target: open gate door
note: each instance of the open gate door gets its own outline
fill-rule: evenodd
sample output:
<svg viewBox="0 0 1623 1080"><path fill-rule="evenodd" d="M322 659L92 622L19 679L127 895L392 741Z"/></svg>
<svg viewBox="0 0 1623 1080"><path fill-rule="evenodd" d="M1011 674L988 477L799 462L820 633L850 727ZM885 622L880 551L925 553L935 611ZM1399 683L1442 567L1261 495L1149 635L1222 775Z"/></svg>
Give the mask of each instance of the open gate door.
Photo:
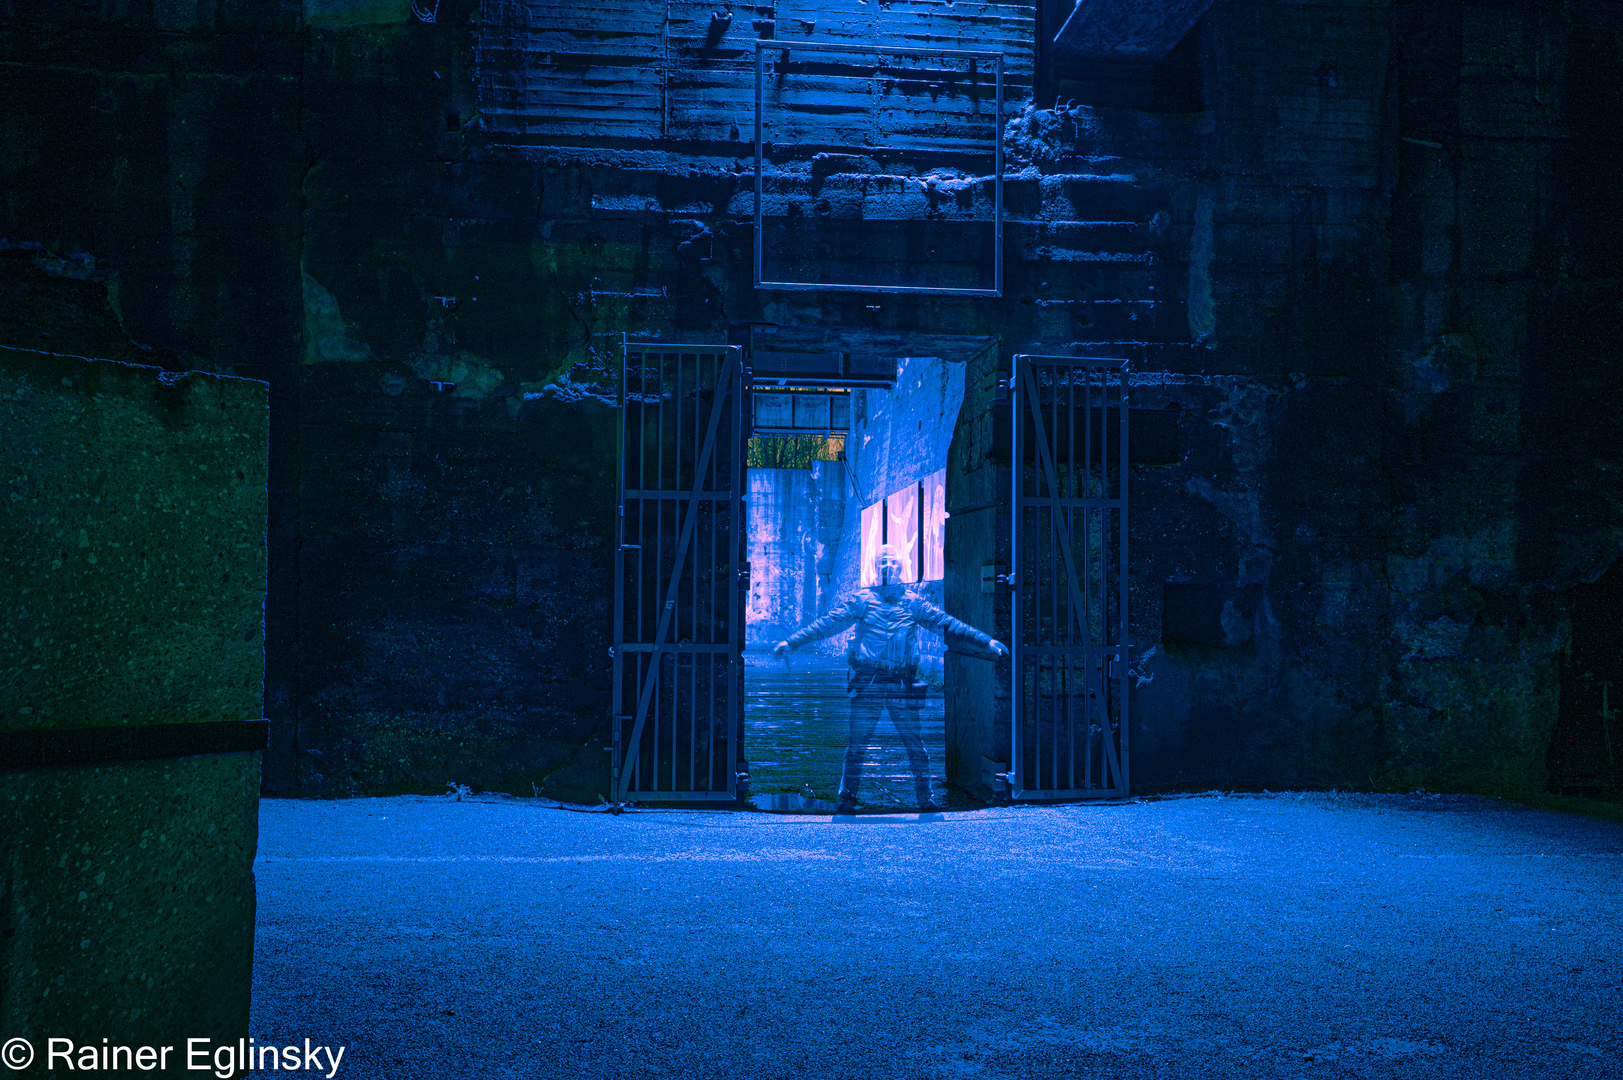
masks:
<svg viewBox="0 0 1623 1080"><path fill-rule="evenodd" d="M613 642L613 788L616 801L729 801L739 798L741 747L743 613L746 531L744 526L743 459L745 379L739 347L629 344L622 349L620 487Z"/></svg>
<svg viewBox="0 0 1623 1080"><path fill-rule="evenodd" d="M1127 655L1127 372L1123 360L1016 355L1012 390L1013 432L1012 521L1013 655L1010 793L1016 800L1118 798L1128 796L1128 710L1125 679Z"/></svg>

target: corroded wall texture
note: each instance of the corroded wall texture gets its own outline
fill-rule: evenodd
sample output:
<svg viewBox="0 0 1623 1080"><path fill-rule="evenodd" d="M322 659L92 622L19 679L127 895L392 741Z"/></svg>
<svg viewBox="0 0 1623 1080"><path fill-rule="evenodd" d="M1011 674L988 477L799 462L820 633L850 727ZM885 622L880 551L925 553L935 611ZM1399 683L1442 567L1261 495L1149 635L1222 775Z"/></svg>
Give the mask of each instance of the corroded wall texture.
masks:
<svg viewBox="0 0 1623 1080"><path fill-rule="evenodd" d="M0 1010L8 1029L31 1039L43 1063L46 1038L57 1037L98 1045L103 1030L120 1043L177 1047L163 1075L186 1076L182 1055L189 1037L233 1044L248 1034L255 903L253 864L257 842L259 783L258 752L199 756L114 765L4 771L0 776L0 832L3 836L5 939L0 949Z"/></svg>

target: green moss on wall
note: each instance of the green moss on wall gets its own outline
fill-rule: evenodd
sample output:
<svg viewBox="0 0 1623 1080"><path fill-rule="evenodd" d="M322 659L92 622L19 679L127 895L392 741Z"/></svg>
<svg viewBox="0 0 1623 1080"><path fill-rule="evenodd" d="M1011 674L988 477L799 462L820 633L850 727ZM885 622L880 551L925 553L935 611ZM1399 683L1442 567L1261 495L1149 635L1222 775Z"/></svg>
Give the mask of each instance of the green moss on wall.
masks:
<svg viewBox="0 0 1623 1080"><path fill-rule="evenodd" d="M267 391L262 383L201 373L174 375L150 367L0 349L0 440L7 456L5 527L0 538L0 729L258 718L263 710Z"/></svg>
<svg viewBox="0 0 1623 1080"><path fill-rule="evenodd" d="M260 754L212 755L95 767L0 771L0 973L6 1034L30 1038L40 1054L50 1036L97 1044L102 1037L134 1045L175 1045L169 1075L184 1075L185 1040L194 1036L233 1042L247 1032L251 978L254 890L252 866L256 845Z"/></svg>
<svg viewBox="0 0 1623 1080"><path fill-rule="evenodd" d="M412 18L410 0L304 0L304 23L312 28L331 29L347 27L384 25L408 22ZM437 5L431 0L424 7L432 11Z"/></svg>
<svg viewBox="0 0 1623 1080"><path fill-rule="evenodd" d="M0 347L0 443L7 455L0 560L0 731L255 718L263 714L267 387L254 381L32 352ZM177 1047L196 1036L223 1043L246 1036L251 972L259 753L0 771L0 996L5 1030L42 1046L48 1037ZM176 1056L169 1074L186 1071Z"/></svg>

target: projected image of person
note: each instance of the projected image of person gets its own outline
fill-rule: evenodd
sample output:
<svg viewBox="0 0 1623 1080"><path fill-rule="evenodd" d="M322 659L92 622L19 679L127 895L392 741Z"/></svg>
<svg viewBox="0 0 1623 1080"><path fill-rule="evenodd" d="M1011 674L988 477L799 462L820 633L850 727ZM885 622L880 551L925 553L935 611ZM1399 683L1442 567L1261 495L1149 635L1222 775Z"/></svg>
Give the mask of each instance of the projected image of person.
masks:
<svg viewBox="0 0 1623 1080"><path fill-rule="evenodd" d="M903 559L892 545L879 548L877 564L878 582L845 598L831 610L773 647L778 656L811 642L827 638L854 625L856 629L847 652L850 723L840 789L839 813L853 812L859 800L863 759L882 712L888 711L908 757L921 813L935 811L929 783L929 758L921 737L920 711L927 687L917 678L919 663L917 635L921 626L946 638L969 642L1001 658L1009 652L1003 644L911 593L902 579Z"/></svg>

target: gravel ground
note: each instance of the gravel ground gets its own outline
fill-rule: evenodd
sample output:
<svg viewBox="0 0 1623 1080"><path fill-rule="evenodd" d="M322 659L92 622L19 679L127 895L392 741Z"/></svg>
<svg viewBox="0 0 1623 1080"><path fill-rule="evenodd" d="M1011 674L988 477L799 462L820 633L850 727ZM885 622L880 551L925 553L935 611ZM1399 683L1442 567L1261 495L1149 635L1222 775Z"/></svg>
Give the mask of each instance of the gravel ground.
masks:
<svg viewBox="0 0 1623 1080"><path fill-rule="evenodd" d="M1623 826L1470 797L1289 795L1191 797L1117 804L862 818L693 811L572 812L541 800L403 798L262 802L253 1029L257 1041L344 1045L338 1077L974 1078L979 1077L1619 1077L1623 1058Z"/></svg>

